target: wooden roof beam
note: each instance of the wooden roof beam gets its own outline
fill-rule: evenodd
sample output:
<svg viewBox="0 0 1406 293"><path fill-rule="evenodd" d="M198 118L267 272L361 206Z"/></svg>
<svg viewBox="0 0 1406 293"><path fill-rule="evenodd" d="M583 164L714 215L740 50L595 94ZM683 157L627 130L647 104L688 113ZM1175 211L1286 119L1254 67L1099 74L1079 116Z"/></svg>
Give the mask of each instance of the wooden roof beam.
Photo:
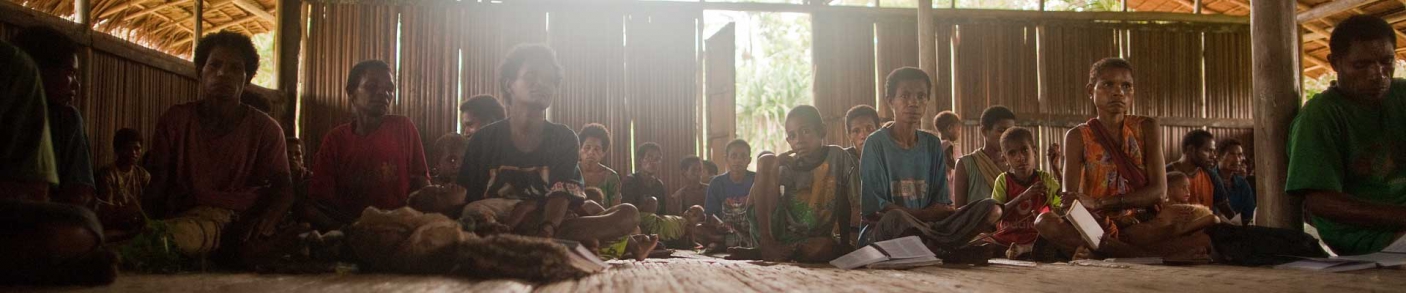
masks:
<svg viewBox="0 0 1406 293"><path fill-rule="evenodd" d="M152 0L133 0L129 2L124 3L106 11L99 15L98 15L96 19L104 19L115 14L120 13L144 3L151 1Z"/></svg>
<svg viewBox="0 0 1406 293"><path fill-rule="evenodd" d="M256 15L250 15L245 17L238 19L216 26L209 29L209 31L213 32L217 32L223 29L243 24L247 22L257 20L262 18Z"/></svg>
<svg viewBox="0 0 1406 293"><path fill-rule="evenodd" d="M269 22L276 22L275 16L259 4L249 0L232 0L233 4L254 16L255 16Z"/></svg>
<svg viewBox="0 0 1406 293"><path fill-rule="evenodd" d="M1344 12L1358 7L1364 5L1374 2L1373 0L1339 0L1320 5L1298 14L1296 18L1297 23L1302 23Z"/></svg>
<svg viewBox="0 0 1406 293"><path fill-rule="evenodd" d="M159 11L159 10L178 5L182 3L181 1L171 1L173 2L168 2L158 5L146 8L134 14L124 17L122 21L131 21L134 19Z"/></svg>

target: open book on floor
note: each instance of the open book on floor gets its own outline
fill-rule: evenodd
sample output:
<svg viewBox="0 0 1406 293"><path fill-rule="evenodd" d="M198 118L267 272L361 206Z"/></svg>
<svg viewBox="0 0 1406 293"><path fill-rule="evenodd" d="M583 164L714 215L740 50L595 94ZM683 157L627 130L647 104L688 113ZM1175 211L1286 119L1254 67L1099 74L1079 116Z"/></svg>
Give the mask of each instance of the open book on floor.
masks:
<svg viewBox="0 0 1406 293"><path fill-rule="evenodd" d="M1406 237L1402 237L1378 253L1350 256L1341 256L1329 258L1312 258L1276 266L1276 268L1287 269L1294 269L1333 272L1341 272L1375 268L1380 267L1390 267L1406 265Z"/></svg>
<svg viewBox="0 0 1406 293"><path fill-rule="evenodd" d="M576 241L557 239L552 239L556 242L566 246L569 258L572 266L587 272L595 273L606 269L610 266L603 261L593 252L588 248Z"/></svg>
<svg viewBox="0 0 1406 293"><path fill-rule="evenodd" d="M862 267L866 267L874 269L902 269L941 264L941 260L936 258L935 254L925 246L917 236L909 236L900 238L877 242L845 255L830 262L830 264L842 269L852 269Z"/></svg>

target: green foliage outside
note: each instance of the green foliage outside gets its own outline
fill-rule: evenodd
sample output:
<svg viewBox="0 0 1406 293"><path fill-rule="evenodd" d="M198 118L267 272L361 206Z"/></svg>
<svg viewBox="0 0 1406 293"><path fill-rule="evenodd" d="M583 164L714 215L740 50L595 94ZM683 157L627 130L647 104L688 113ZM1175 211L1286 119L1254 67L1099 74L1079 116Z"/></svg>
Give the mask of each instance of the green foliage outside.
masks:
<svg viewBox="0 0 1406 293"><path fill-rule="evenodd" d="M710 28L720 27L732 21L737 25L736 103L737 123L736 127L738 138L746 140L753 146L754 154L764 150L783 152L790 149L785 141L784 120L787 111L796 105L813 104L812 86L813 72L811 57L812 34L809 15L794 13L768 13L721 11L711 11L704 16Z"/></svg>
<svg viewBox="0 0 1406 293"><path fill-rule="evenodd" d="M275 33L269 32L252 36L253 42L260 58L259 68L251 83L270 89L274 88L276 84L276 74L275 61L276 57L274 49Z"/></svg>

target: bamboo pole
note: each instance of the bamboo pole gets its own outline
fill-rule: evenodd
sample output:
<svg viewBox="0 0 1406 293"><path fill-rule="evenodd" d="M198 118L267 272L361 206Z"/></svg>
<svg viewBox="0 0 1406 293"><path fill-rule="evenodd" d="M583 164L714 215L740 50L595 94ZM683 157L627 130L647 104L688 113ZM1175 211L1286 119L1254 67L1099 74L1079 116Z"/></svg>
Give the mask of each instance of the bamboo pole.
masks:
<svg viewBox="0 0 1406 293"><path fill-rule="evenodd" d="M194 48L198 48L200 39L203 35L203 4L204 0L194 0L194 15L192 18L194 22L194 32L191 39L193 43L192 48L192 57L194 54Z"/></svg>
<svg viewBox="0 0 1406 293"><path fill-rule="evenodd" d="M280 0L277 5L276 32L277 39L275 43L277 74L276 88L283 96L282 100L286 102L285 106L284 117L276 117L285 125L292 125L297 122L296 112L300 103L297 86L298 82L299 57L303 30L301 28L302 4L300 0ZM297 136L296 127L283 127L287 134Z"/></svg>

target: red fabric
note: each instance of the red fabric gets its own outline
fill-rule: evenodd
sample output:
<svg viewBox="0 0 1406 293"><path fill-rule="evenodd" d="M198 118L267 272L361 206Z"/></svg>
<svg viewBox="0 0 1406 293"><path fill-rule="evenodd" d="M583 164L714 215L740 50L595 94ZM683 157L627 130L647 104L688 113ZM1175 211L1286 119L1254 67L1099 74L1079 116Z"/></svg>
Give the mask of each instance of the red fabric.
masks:
<svg viewBox="0 0 1406 293"><path fill-rule="evenodd" d="M1190 192L1189 202L1187 203L1209 207L1213 207L1214 203L1214 186L1208 172L1204 170L1199 170L1197 174L1191 178L1188 188Z"/></svg>
<svg viewBox="0 0 1406 293"><path fill-rule="evenodd" d="M421 139L415 125L405 116L387 115L377 129L364 136L356 134L351 123L340 125L324 136L316 156L313 172L313 178L309 187L309 195L335 207L345 214L358 215L367 207L372 206L382 209L393 209L406 206L411 187L412 177L428 178L428 171Z"/></svg>
<svg viewBox="0 0 1406 293"><path fill-rule="evenodd" d="M179 198L193 197L195 206L207 206L242 211L255 204L262 193L254 192L270 185L276 176L289 176L289 170L283 129L268 115L246 106L246 115L231 132L217 137L208 133L201 127L196 109L199 102L192 102L171 107L158 122L148 154L147 168L153 177L153 182L163 182L155 177L166 176L166 186L154 186L150 189L161 189L163 194ZM187 204L184 208L194 207Z"/></svg>
<svg viewBox="0 0 1406 293"><path fill-rule="evenodd" d="M1046 196L1037 196L1021 202L1015 210L1006 213L998 224L997 232L991 238L1004 245L1014 244L1030 244L1035 242L1038 237L1038 233L1035 229L1034 224L1035 216L1050 210ZM1007 188L1006 193L1008 198L1014 198L1028 189L1028 185L1017 182L1011 174L1007 173L1004 178ZM1033 184L1043 179L1036 172L1029 183Z"/></svg>

